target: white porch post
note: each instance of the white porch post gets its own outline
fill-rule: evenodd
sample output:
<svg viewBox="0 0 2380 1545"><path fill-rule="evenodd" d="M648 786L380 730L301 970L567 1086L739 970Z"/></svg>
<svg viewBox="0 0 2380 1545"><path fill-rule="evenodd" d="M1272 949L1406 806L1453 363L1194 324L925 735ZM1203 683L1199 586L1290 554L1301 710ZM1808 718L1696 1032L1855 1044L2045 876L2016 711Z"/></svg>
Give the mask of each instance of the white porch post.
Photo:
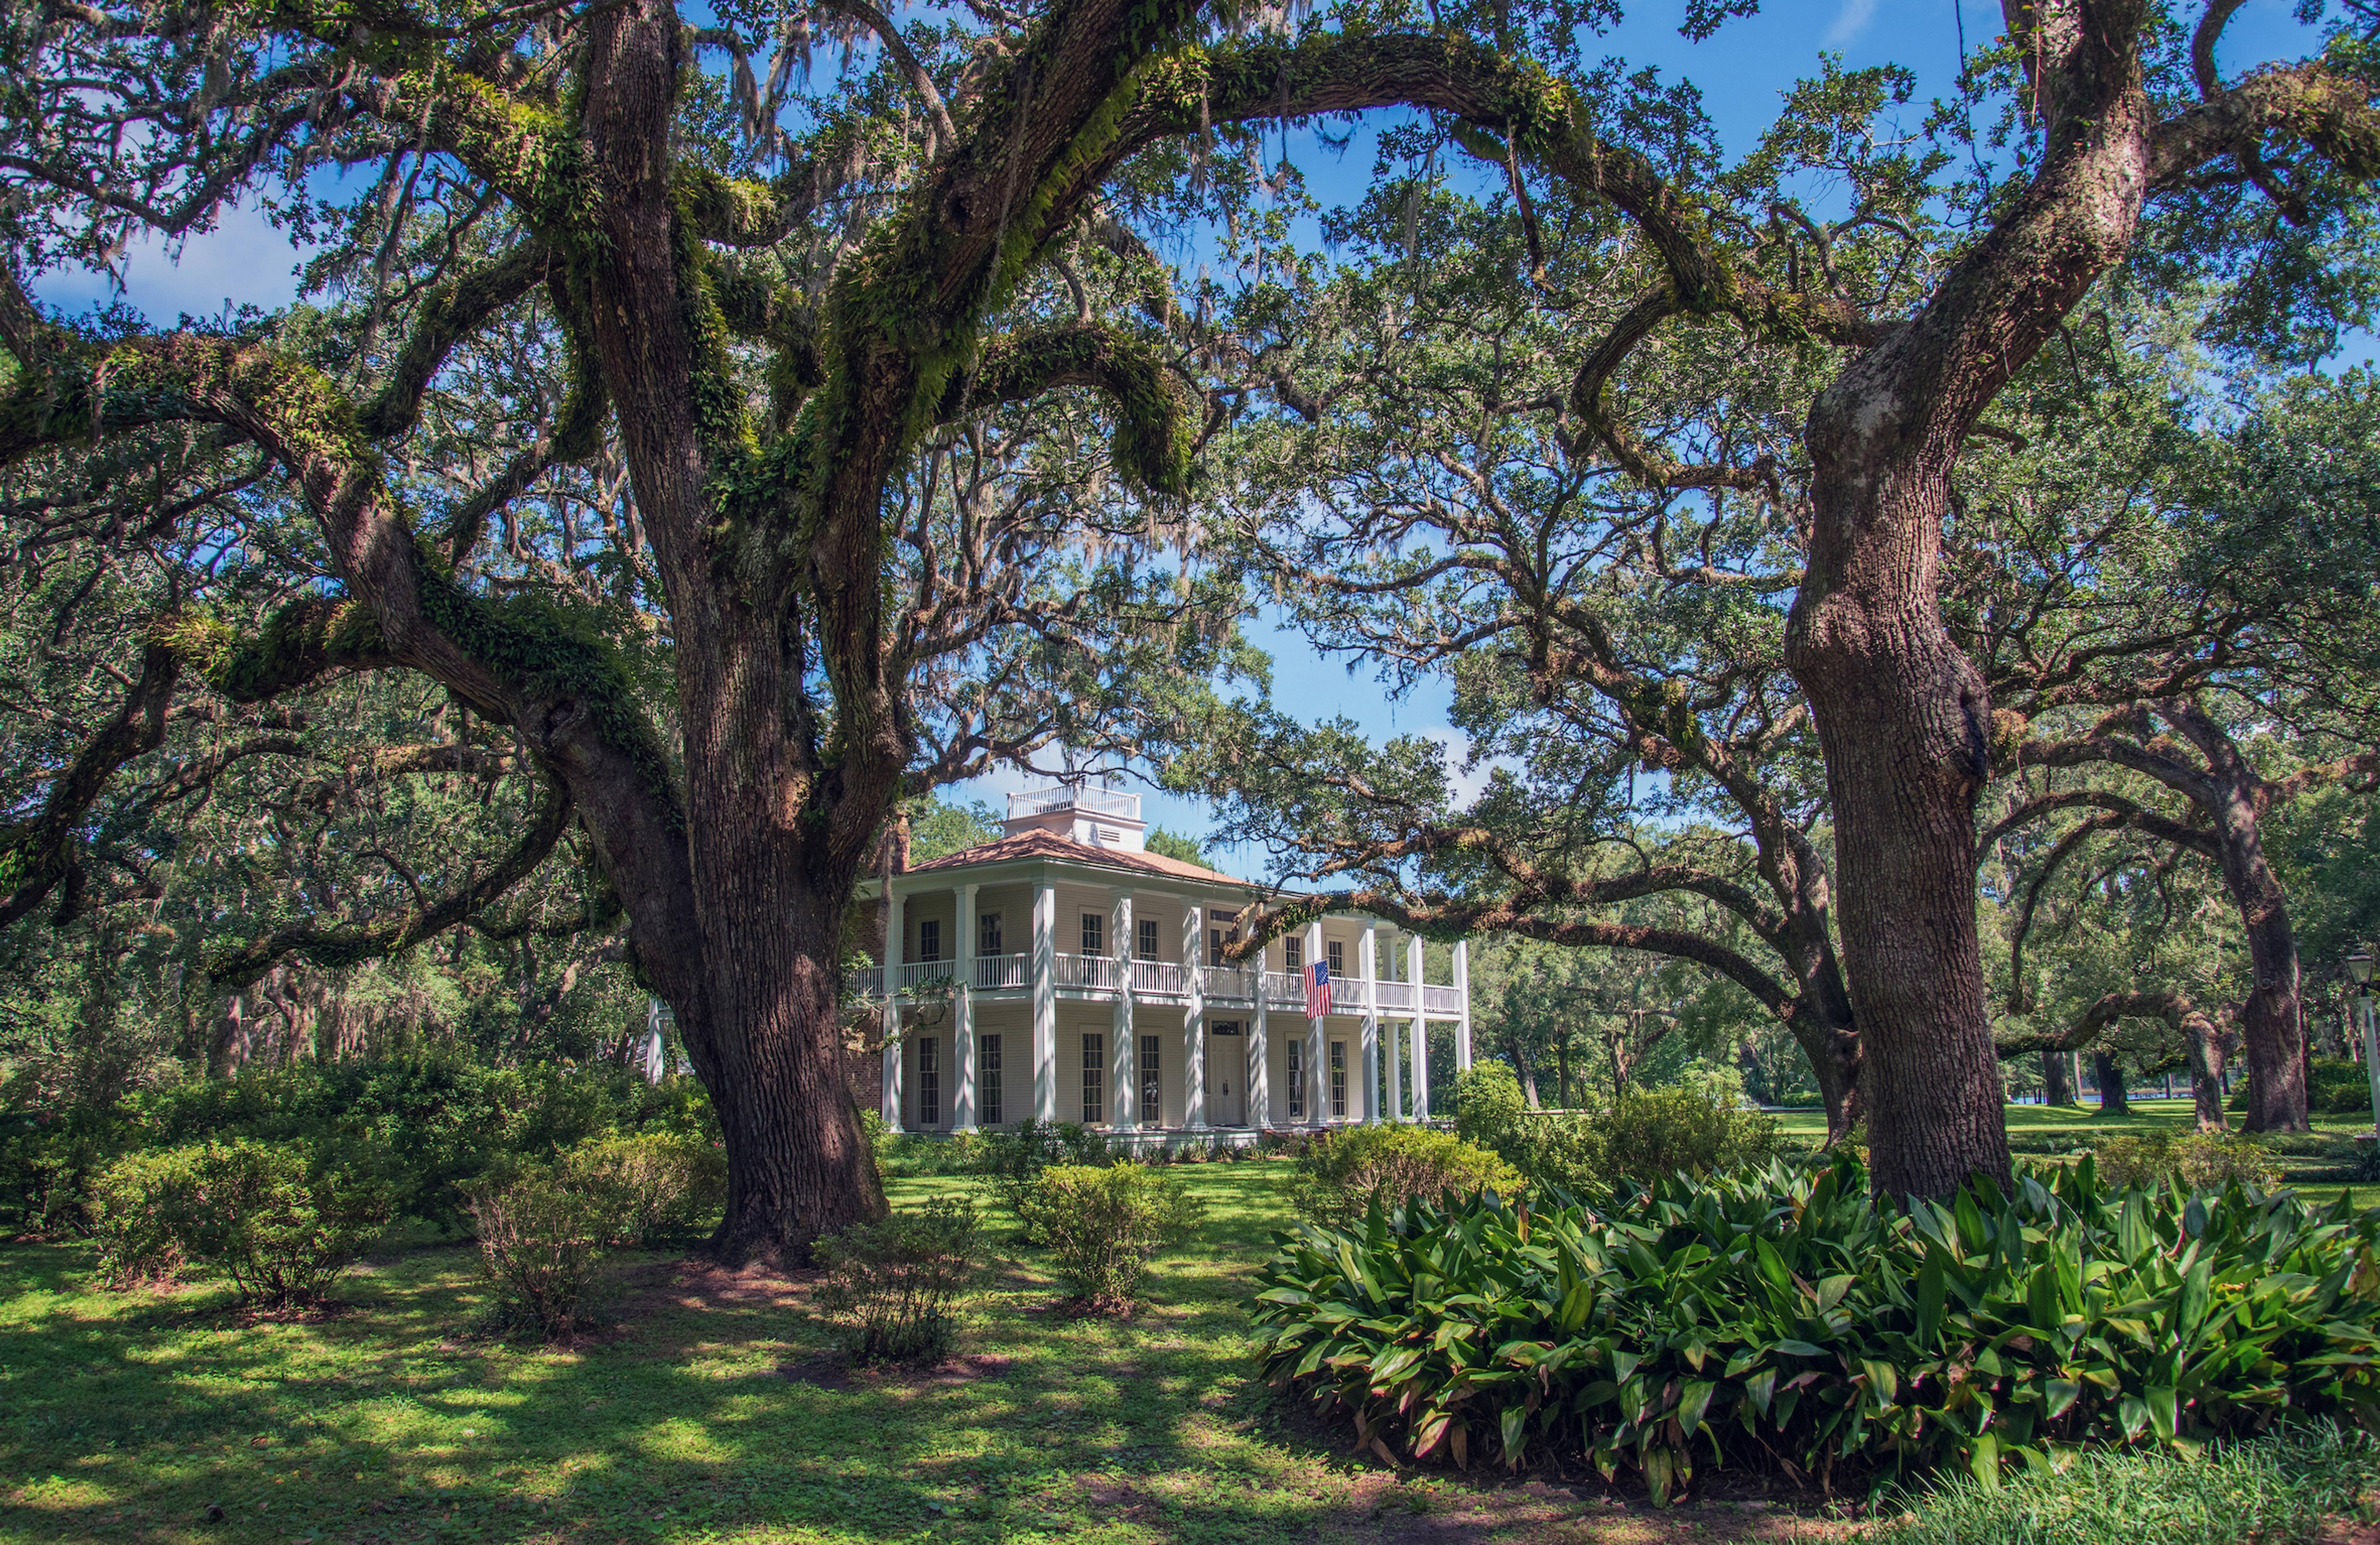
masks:
<svg viewBox="0 0 2380 1545"><path fill-rule="evenodd" d="M644 1077L649 1084L660 1084L667 1071L664 1037L662 1027L662 1005L660 999L649 995L646 1042L642 1062Z"/></svg>
<svg viewBox="0 0 2380 1545"><path fill-rule="evenodd" d="M1183 932L1183 951L1185 967L1187 996L1184 1014L1184 1127L1202 1130L1207 1126L1204 1072L1204 1022L1205 948L1202 908L1185 899Z"/></svg>
<svg viewBox="0 0 2380 1545"><path fill-rule="evenodd" d="M1384 1102L1386 1119L1393 1123L1403 1119L1402 1077L1399 1022L1391 1017L1385 1020L1382 1050L1385 1079ZM1388 969L1392 973L1396 970L1396 950L1393 934L1386 950Z"/></svg>
<svg viewBox="0 0 2380 1545"><path fill-rule="evenodd" d="M953 1061L957 1081L953 1112L954 1131L974 1131L978 1125L978 1063L973 1014L972 985L977 942L975 911L978 884L967 883L954 886L957 976L953 987Z"/></svg>
<svg viewBox="0 0 2380 1545"><path fill-rule="evenodd" d="M1473 1061L1471 1011L1468 991L1467 940L1458 942L1453 945L1452 965L1453 982L1458 1001L1458 1015L1455 1045L1457 1075L1471 1068Z"/></svg>
<svg viewBox="0 0 2380 1545"><path fill-rule="evenodd" d="M1268 996L1265 978L1269 945L1257 952L1253 960L1254 1010L1246 1049L1247 1066L1244 1071L1246 1125L1260 1131L1271 1125L1272 1115L1269 1100Z"/></svg>
<svg viewBox="0 0 2380 1545"><path fill-rule="evenodd" d="M1136 1131L1138 1115L1137 1046L1135 1031L1132 943L1135 928L1132 891L1120 889L1111 891L1111 953L1117 965L1118 981L1113 1011L1111 1056L1112 1089L1111 1130L1121 1132Z"/></svg>
<svg viewBox="0 0 2380 1545"><path fill-rule="evenodd" d="M1306 1120L1319 1125L1328 1120L1327 1022L1324 1016L1310 1016L1307 1025L1307 1046L1304 1074L1306 1088L1304 1091ZM1318 918L1306 926L1304 950L1305 974L1309 979L1314 963L1327 961L1321 921Z"/></svg>
<svg viewBox="0 0 2380 1545"><path fill-rule="evenodd" d="M1378 998L1377 920L1366 917L1364 923L1360 945L1360 968L1364 997L1360 1048L1361 1108L1366 1124L1377 1124L1381 1118L1379 1094L1379 1018Z"/></svg>
<svg viewBox="0 0 2380 1545"><path fill-rule="evenodd" d="M1408 943L1406 975L1413 991L1413 1012L1410 1023L1411 1047L1412 1115L1416 1122L1429 1119L1428 1032L1424 1000L1425 945L1421 937L1414 936Z"/></svg>
<svg viewBox="0 0 2380 1545"><path fill-rule="evenodd" d="M1043 1123L1055 1121L1057 1112L1054 959L1055 928L1055 887L1045 878L1037 885L1033 917L1032 1017L1033 1114Z"/></svg>
<svg viewBox="0 0 2380 1545"><path fill-rule="evenodd" d="M903 1079L903 1036L898 1001L899 975L905 946L905 895L888 886L887 923L883 953L883 1053L881 1117L889 1131L901 1131L904 1106Z"/></svg>

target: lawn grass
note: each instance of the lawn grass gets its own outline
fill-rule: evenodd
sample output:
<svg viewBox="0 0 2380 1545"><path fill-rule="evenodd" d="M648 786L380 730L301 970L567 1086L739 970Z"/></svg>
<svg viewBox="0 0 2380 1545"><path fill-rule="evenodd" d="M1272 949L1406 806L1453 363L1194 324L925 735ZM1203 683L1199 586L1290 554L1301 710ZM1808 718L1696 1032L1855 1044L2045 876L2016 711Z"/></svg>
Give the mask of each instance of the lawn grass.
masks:
<svg viewBox="0 0 2380 1545"><path fill-rule="evenodd" d="M1344 1434L1317 1429L1253 1381L1244 1301L1250 1274L1283 1217L1279 1162L1179 1169L1209 1210L1203 1242L1154 1266L1146 1310L1132 1321L1076 1320L1049 1313L1056 1290L1027 1255L1002 1270L961 1344L976 1359L965 1378L852 1378L840 1389L783 1375L783 1367L832 1369L827 1328L806 1318L800 1283L707 1271L659 1256L624 1258L614 1329L580 1350L559 1352L461 1335L487 1306L469 1246L418 1241L342 1283L347 1311L307 1324L246 1323L218 1287L111 1295L90 1287L88 1251L61 1244L0 1246L0 1536L18 1540L564 1540L1263 1542L1318 1539L1673 1539L1773 1536L1803 1524L1712 1509L1659 1515L1607 1505L1601 1490L1381 1466L1343 1457ZM897 1204L978 1186L968 1178L894 1181Z"/></svg>

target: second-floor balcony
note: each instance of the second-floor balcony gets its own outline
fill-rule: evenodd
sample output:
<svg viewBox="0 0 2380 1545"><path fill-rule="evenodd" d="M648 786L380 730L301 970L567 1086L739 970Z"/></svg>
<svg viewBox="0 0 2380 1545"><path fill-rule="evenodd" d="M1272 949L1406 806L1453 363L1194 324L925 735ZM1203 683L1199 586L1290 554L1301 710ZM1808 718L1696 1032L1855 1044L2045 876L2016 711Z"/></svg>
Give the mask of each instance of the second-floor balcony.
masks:
<svg viewBox="0 0 2380 1545"><path fill-rule="evenodd" d="M1269 1009L1303 1012L1306 983L1303 975L1226 966L1197 968L1183 963L1054 953L1051 957L1050 986L1055 991L1106 996L1120 994L1128 970L1133 997L1161 1002L1187 1003L1195 990L1204 1002L1224 1007L1253 1007L1260 985ZM908 961L892 969L892 991L909 998L946 996L956 990L963 969L977 995L1024 994L1034 987L1033 956L1026 952L976 956L964 966L956 960ZM1402 1018L1418 1011L1428 1018L1459 1018L1463 1011L1463 992L1453 986L1342 978L1331 982L1334 1014L1357 1015L1369 1011ZM849 972L845 988L852 996L874 1000L884 995L886 972L880 967L865 967Z"/></svg>

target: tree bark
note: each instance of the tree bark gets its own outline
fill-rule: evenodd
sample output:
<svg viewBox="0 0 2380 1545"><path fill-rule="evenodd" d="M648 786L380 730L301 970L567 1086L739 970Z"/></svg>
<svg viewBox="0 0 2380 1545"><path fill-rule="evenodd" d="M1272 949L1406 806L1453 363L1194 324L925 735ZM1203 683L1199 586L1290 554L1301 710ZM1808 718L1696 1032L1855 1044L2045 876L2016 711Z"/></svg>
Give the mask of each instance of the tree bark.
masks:
<svg viewBox="0 0 2380 1545"><path fill-rule="evenodd" d="M2098 1085L2100 1115L2130 1115L2124 1074L2119 1062L2113 1053L2104 1051L2095 1051L2092 1053L2095 1075Z"/></svg>
<svg viewBox="0 0 2380 1545"><path fill-rule="evenodd" d="M2044 1082L2045 1102L2050 1106L2062 1107L2074 1103L2074 1097L2069 1086L2070 1063L2066 1052L2053 1050L2040 1052Z"/></svg>

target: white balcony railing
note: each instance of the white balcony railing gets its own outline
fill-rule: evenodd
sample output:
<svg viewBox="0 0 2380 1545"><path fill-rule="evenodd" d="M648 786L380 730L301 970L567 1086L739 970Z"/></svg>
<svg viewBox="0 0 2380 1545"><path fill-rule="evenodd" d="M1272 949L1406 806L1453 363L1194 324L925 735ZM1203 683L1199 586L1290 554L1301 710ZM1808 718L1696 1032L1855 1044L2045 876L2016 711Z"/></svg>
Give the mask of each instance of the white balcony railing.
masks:
<svg viewBox="0 0 2380 1545"><path fill-rule="evenodd" d="M881 967L868 967L847 971L845 978L845 991L847 996L870 1000L880 999L883 989L883 972Z"/></svg>
<svg viewBox="0 0 2380 1545"><path fill-rule="evenodd" d="M1463 1010L1463 996L1455 987L1425 984L1422 989L1424 1010L1427 1015L1459 1018Z"/></svg>
<svg viewBox="0 0 2380 1545"><path fill-rule="evenodd" d="M1132 963L1133 976L1133 991L1136 994L1166 996L1186 996L1189 990L1189 967L1179 963L1136 960Z"/></svg>
<svg viewBox="0 0 2380 1545"><path fill-rule="evenodd" d="M1117 991L1121 990L1123 963L1109 957L1059 953L1054 957L1053 969L1055 987L1063 990Z"/></svg>
<svg viewBox="0 0 2380 1545"><path fill-rule="evenodd" d="M1303 1008L1305 986L1302 977L1290 973L1267 972L1264 977L1265 991L1269 1005Z"/></svg>
<svg viewBox="0 0 2380 1545"><path fill-rule="evenodd" d="M973 963L973 986L981 991L1029 987L1031 979L1029 954L1017 953L978 956Z"/></svg>
<svg viewBox="0 0 2380 1545"><path fill-rule="evenodd" d="M1410 1014L1415 1006L1413 984L1397 981L1378 981L1377 985L1379 994L1378 1008L1383 1012L1399 1012Z"/></svg>
<svg viewBox="0 0 2380 1545"><path fill-rule="evenodd" d="M897 967L896 982L898 991L905 994L913 993L924 984L944 982L955 985L958 966L955 961L905 962Z"/></svg>
<svg viewBox="0 0 2380 1545"><path fill-rule="evenodd" d="M1138 795L1077 785L1062 786L1021 792L1008 796L1008 815L1012 820L1059 809L1075 809L1136 821L1139 817L1140 799Z"/></svg>
<svg viewBox="0 0 2380 1545"><path fill-rule="evenodd" d="M1204 973L1204 991L1207 999L1253 1003L1253 988L1257 973L1232 967L1209 967Z"/></svg>

